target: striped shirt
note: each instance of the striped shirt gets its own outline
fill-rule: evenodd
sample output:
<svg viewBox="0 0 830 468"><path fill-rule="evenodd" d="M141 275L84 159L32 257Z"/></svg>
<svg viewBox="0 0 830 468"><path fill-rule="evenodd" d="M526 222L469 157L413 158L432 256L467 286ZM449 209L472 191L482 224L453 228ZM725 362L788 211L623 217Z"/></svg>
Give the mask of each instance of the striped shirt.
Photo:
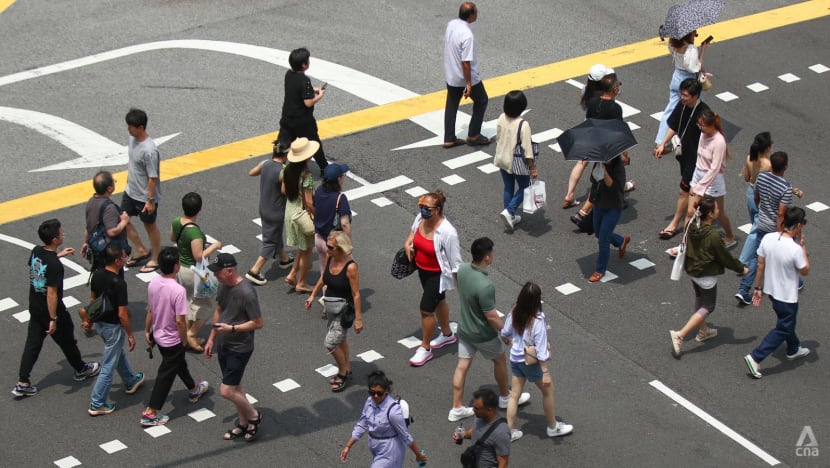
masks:
<svg viewBox="0 0 830 468"><path fill-rule="evenodd" d="M790 183L782 177L770 172L763 172L758 174L755 186L755 190L759 197L757 224L757 230L761 232L777 232L778 211L780 205L790 206L792 203L792 187Z"/></svg>

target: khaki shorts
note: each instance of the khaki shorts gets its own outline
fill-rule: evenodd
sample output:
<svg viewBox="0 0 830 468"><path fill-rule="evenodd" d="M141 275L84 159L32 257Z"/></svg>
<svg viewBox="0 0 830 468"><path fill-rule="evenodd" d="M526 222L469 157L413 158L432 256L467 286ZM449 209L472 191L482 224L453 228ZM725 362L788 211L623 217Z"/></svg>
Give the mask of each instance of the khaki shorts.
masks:
<svg viewBox="0 0 830 468"><path fill-rule="evenodd" d="M504 344L498 336L488 341L480 343L472 343L464 341L459 335L458 340L458 357L464 359L472 359L478 350L485 359L492 360L504 355Z"/></svg>
<svg viewBox="0 0 830 468"><path fill-rule="evenodd" d="M185 288L189 309L187 315L187 321L194 321L201 320L206 321L211 318L216 306L214 298L193 298L193 291L196 278L196 274L188 267L182 265L177 275L178 282Z"/></svg>

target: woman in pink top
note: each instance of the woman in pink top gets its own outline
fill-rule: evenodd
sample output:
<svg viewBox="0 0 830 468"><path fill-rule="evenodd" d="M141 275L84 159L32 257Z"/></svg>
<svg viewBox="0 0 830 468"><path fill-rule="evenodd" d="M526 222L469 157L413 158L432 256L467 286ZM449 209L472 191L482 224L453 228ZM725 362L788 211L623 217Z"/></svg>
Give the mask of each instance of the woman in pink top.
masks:
<svg viewBox="0 0 830 468"><path fill-rule="evenodd" d="M690 210L687 214L688 219L692 219L695 207L703 196L707 195L715 198L719 213L717 219L724 231L724 241L727 248L732 248L737 242L733 233L730 220L724 209L724 197L726 193L724 174L726 162L730 155L723 131L720 117L709 109L705 109L699 116L697 124L701 131L696 168L691 183L691 189L689 193L689 204Z"/></svg>

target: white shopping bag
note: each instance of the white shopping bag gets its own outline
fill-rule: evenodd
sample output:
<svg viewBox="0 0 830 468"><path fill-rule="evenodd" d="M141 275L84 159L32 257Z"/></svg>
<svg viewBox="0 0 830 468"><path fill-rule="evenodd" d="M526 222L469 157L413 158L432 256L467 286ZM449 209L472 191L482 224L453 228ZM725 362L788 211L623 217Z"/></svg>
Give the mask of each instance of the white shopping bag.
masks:
<svg viewBox="0 0 830 468"><path fill-rule="evenodd" d="M545 182L538 180L532 180L531 185L524 189L524 196L522 206L523 212L527 214L533 214L539 209L545 207L546 197Z"/></svg>
<svg viewBox="0 0 830 468"><path fill-rule="evenodd" d="M196 277L194 281L194 285L193 296L197 298L209 298L215 296L219 286L218 280L215 276L212 271L207 268L209 263L206 257L203 257L202 261L195 265L191 265L190 268L194 273Z"/></svg>

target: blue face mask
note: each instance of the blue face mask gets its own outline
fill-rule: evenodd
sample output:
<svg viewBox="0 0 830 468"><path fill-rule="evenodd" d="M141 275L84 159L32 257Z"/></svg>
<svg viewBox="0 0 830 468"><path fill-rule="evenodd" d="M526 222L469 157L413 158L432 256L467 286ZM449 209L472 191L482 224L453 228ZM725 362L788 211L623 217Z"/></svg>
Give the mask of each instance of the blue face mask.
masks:
<svg viewBox="0 0 830 468"><path fill-rule="evenodd" d="M432 217L432 211L430 208L424 207L420 207L420 212L422 219L428 219Z"/></svg>

